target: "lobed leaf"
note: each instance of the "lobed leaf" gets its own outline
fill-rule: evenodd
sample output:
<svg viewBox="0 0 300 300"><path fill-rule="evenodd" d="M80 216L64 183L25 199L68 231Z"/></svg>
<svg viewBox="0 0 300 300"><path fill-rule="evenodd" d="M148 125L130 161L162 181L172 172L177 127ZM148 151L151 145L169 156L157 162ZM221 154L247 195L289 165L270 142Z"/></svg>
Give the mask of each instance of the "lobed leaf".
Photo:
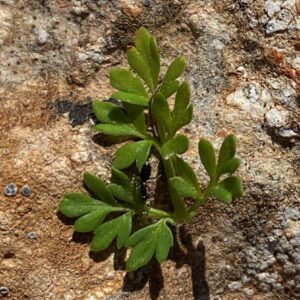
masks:
<svg viewBox="0 0 300 300"><path fill-rule="evenodd" d="M167 224L167 219L162 219L156 223L143 228L134 233L127 241L127 245L133 247L129 257L126 263L126 267L128 271L133 271L145 265L150 261L154 254L156 254L156 259L161 263L166 259L170 249L173 245L173 237L172 233Z"/></svg>

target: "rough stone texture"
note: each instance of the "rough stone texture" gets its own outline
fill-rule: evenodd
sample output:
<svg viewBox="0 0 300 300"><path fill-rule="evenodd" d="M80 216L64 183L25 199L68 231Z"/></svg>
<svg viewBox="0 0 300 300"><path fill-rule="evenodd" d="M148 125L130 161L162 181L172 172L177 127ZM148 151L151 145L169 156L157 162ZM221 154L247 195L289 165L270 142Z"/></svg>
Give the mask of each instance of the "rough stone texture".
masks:
<svg viewBox="0 0 300 300"><path fill-rule="evenodd" d="M298 299L300 294L300 220L299 205L300 183L299 102L300 80L300 22L294 1L232 0L151 0L149 6L145 6L142 0L28 1L1 0L0 5L0 190L13 181L20 189L26 183L33 191L28 198L18 194L11 198L0 195L0 286L9 288L9 299L250 299ZM69 221L56 215L57 204L65 191L82 190L82 174L86 169L108 179L113 154L117 146L102 140L97 144L91 126L92 120L88 110L90 99L106 99L112 92L108 78L108 70L112 66L125 64L125 48L131 44L134 31L142 24L157 36L163 58L163 69L177 55L184 53L188 61L185 77L190 82L195 113L192 124L187 133L191 139L191 147L184 157L193 164L201 181L206 181L204 170L199 164L196 145L200 136L210 138L218 148L227 133L233 132L238 138L238 155L243 161L239 174L244 179L245 195L230 207L210 200L204 205L191 223L181 227L177 234L178 245L160 269L156 264L131 274L125 274L122 258L127 254L111 250L97 255L89 254L88 245L89 237L85 235L74 235ZM72 104L66 110L58 110L61 101ZM36 233L36 239L27 238L29 232ZM238 283L239 289L231 289L233 281ZM84 109L84 117L77 112Z"/></svg>

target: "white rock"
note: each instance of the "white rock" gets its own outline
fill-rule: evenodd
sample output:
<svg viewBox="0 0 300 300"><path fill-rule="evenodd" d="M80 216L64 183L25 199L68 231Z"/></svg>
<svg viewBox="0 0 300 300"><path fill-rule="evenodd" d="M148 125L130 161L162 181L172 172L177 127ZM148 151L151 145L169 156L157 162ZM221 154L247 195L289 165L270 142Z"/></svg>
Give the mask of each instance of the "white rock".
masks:
<svg viewBox="0 0 300 300"><path fill-rule="evenodd" d="M284 110L279 110L275 108L273 108L266 113L265 117L267 126L271 127L272 128L276 127L277 128L285 126L286 123L289 115L289 112Z"/></svg>
<svg viewBox="0 0 300 300"><path fill-rule="evenodd" d="M237 291L241 289L242 285L242 283L240 282L235 281L233 282L232 282L229 284L228 285L229 290L233 292L233 291Z"/></svg>
<svg viewBox="0 0 300 300"><path fill-rule="evenodd" d="M279 1L270 0L267 0L265 3L265 10L267 14L270 18L274 16L274 15L280 11L281 7L280 8L281 4Z"/></svg>

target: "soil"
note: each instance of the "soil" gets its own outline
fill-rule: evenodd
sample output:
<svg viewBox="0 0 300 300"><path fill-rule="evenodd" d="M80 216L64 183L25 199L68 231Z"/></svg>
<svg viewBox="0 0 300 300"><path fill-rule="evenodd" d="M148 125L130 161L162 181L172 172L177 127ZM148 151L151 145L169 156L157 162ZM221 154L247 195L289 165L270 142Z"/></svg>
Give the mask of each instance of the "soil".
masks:
<svg viewBox="0 0 300 300"><path fill-rule="evenodd" d="M150 5L144 5L142 0L56 0L0 0L0 186L3 190L8 183L15 183L19 189L14 197L0 196L0 287L8 287L9 294L0 288L0 297L11 299L111 299L294 299L300 298L300 170L300 120L299 116L300 66L299 45L300 19L296 9L300 1L226 0L150 0ZM71 221L57 214L57 205L65 192L83 190L82 175L85 170L109 180L113 154L119 145L97 135L92 128L94 120L91 110L91 101L108 99L113 91L109 83L109 69L113 66L126 64L126 48L132 45L134 33L143 24L157 39L161 52L163 70L176 55L185 54L188 64L184 78L191 83L194 114L192 124L184 130L191 140L190 149L183 157L193 165L203 185L208 181L197 155L197 142L201 136L211 140L217 149L227 133L235 133L238 141L237 155L243 160L239 172L244 184L244 196L228 206L212 199L206 202L191 222L177 228L174 234L176 242L167 261L160 266L154 262L142 269L132 273L126 273L124 266L125 253L112 247L105 252L94 254L89 252L90 235L74 234ZM32 191L29 197L22 196L20 189L27 184Z"/></svg>

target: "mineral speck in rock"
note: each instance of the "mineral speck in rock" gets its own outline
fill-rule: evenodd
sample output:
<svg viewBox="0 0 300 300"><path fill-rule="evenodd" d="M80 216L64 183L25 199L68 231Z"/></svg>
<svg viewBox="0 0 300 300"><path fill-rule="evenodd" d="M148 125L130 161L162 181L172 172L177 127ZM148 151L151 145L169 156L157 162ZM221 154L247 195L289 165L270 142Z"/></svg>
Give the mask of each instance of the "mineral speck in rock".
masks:
<svg viewBox="0 0 300 300"><path fill-rule="evenodd" d="M7 196L12 197L10 196L15 196L17 192L17 190L18 190L16 185L13 183L11 183L7 185L4 190L4 194Z"/></svg>
<svg viewBox="0 0 300 300"><path fill-rule="evenodd" d="M8 296L10 291L8 290L10 289L4 286L3 286L1 287L0 288L0 295L3 296Z"/></svg>
<svg viewBox="0 0 300 300"><path fill-rule="evenodd" d="M35 232L29 232L27 235L28 238L31 239L36 239L37 237Z"/></svg>
<svg viewBox="0 0 300 300"><path fill-rule="evenodd" d="M41 45L45 44L46 43L49 36L48 32L43 29L36 29L34 32L36 36L37 43Z"/></svg>
<svg viewBox="0 0 300 300"><path fill-rule="evenodd" d="M22 187L21 192L23 196L28 197L29 197L31 193L31 188L30 190L29 186L26 185Z"/></svg>

